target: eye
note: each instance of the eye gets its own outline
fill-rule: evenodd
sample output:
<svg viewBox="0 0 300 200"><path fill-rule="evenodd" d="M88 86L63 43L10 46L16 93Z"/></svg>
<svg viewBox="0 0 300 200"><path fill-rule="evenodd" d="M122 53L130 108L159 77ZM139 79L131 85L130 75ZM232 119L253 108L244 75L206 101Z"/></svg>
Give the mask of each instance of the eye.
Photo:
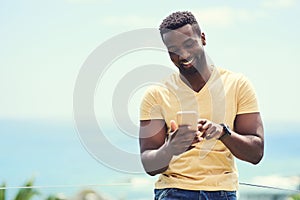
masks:
<svg viewBox="0 0 300 200"><path fill-rule="evenodd" d="M193 46L197 43L193 40L187 40L189 41L185 42L184 47L186 48L190 48L195 47Z"/></svg>
<svg viewBox="0 0 300 200"><path fill-rule="evenodd" d="M179 53L179 49L177 48L170 48L167 50L171 53L172 53L176 54Z"/></svg>

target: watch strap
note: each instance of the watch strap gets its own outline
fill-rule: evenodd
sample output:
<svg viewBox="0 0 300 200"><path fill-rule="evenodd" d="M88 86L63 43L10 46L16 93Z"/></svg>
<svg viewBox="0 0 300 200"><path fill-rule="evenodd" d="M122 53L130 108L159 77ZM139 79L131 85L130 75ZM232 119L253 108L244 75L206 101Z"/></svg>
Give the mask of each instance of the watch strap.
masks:
<svg viewBox="0 0 300 200"><path fill-rule="evenodd" d="M231 135L230 129L226 124L222 123L220 124L223 128L223 130L224 134L219 137L219 140L226 137Z"/></svg>

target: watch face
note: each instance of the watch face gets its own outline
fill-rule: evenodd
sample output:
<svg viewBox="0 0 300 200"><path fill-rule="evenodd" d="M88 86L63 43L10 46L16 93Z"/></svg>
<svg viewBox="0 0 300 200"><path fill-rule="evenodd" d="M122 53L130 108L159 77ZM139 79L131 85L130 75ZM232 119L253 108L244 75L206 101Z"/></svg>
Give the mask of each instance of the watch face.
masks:
<svg viewBox="0 0 300 200"><path fill-rule="evenodd" d="M227 128L226 126L225 130L229 136L230 134L231 136L231 133L228 126Z"/></svg>
<svg viewBox="0 0 300 200"><path fill-rule="evenodd" d="M223 137L225 135L231 135L231 134L230 130L228 126L224 124L221 124L223 128L224 132L224 133ZM222 136L221 136L221 137L222 137Z"/></svg>

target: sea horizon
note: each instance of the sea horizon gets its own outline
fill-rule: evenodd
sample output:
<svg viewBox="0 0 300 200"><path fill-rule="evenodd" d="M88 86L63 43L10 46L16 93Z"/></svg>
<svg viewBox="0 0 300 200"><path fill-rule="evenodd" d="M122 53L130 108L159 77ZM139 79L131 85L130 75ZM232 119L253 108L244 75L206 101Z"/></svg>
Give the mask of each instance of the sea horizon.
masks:
<svg viewBox="0 0 300 200"><path fill-rule="evenodd" d="M150 177L141 171L136 173L121 171L98 160L84 146L76 129L74 122L59 122L43 120L23 120L1 119L0 124L1 139L0 142L1 150L0 183L5 182L7 187L13 187L22 186L28 179L34 178L34 186L42 186L37 189L41 192L42 196L38 196L33 199L44 199L47 195L61 193L65 194L67 197L71 197L83 189L92 189L113 199L151 199L153 194L153 185L157 177ZM236 159L239 172L239 181L245 183L269 185L275 187L284 187L287 189L296 189L294 185L289 185L283 181L275 182L282 177L285 181L289 177L296 177L300 175L300 157L299 153L300 147L298 144L300 137L299 131L293 127L297 124L287 126L284 124L274 129L274 123L267 123L265 126L265 154L263 160L257 165L253 165ZM139 150L137 138L125 135L118 128L108 124L105 128L107 133L103 135L110 134L107 138L114 145L130 153L137 154ZM8 199L15 195L17 189L7 189ZM245 191L250 188L241 185L241 190ZM126 162L126 158L114 158L124 162ZM262 190L257 188L251 188L255 190Z"/></svg>

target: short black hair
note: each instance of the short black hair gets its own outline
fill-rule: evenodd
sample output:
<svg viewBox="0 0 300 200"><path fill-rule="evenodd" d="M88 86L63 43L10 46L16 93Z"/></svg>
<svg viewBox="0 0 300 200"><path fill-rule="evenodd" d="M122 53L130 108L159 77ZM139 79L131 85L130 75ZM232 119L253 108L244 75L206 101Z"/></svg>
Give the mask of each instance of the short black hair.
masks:
<svg viewBox="0 0 300 200"><path fill-rule="evenodd" d="M165 33L171 30L174 30L188 24L192 25L197 34L201 35L201 31L200 28L196 19L192 13L188 11L179 11L175 12L166 17L162 22L159 28L161 36Z"/></svg>

